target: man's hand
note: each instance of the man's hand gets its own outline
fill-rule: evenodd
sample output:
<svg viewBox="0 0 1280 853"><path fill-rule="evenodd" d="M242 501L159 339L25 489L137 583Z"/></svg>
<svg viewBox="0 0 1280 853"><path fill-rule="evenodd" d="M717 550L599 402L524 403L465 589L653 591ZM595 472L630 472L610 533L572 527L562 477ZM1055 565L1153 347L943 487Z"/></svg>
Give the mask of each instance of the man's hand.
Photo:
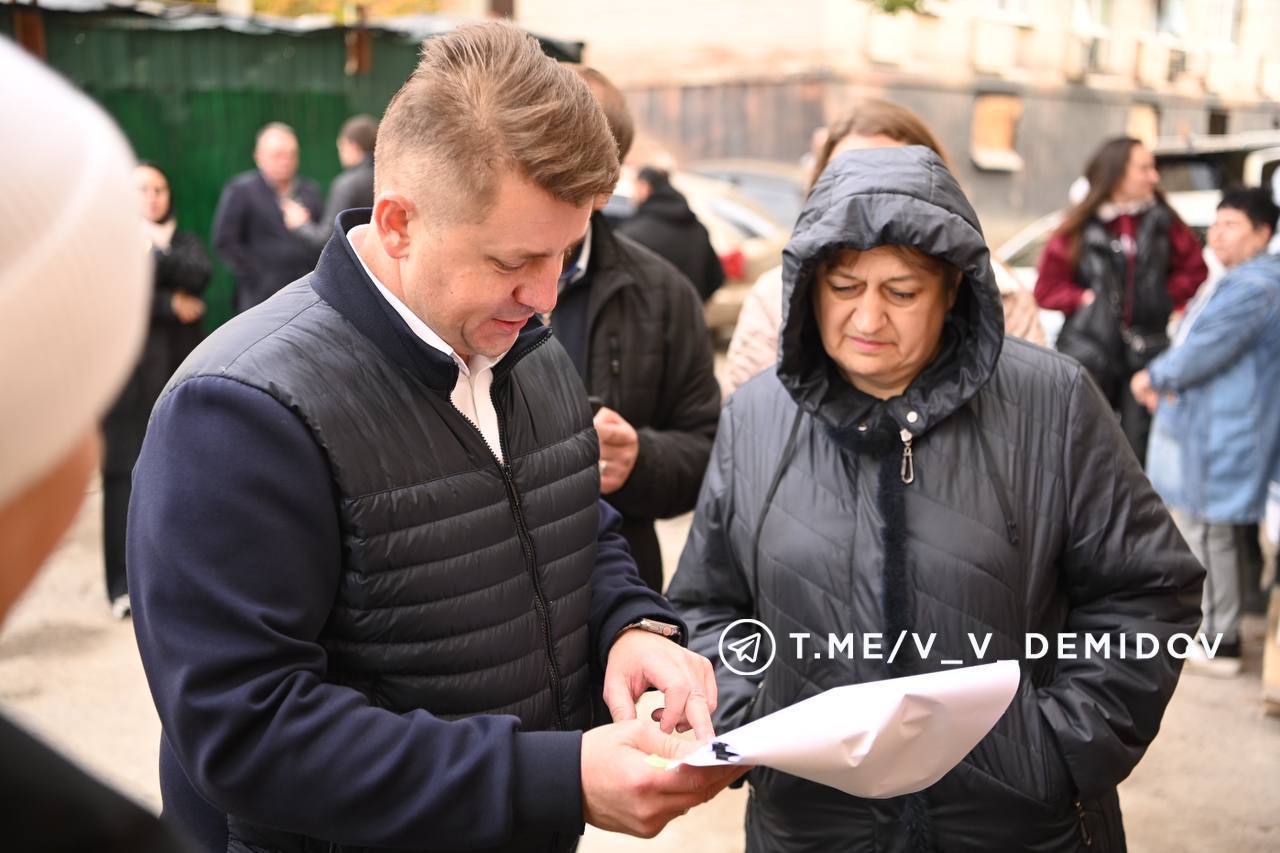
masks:
<svg viewBox="0 0 1280 853"><path fill-rule="evenodd" d="M668 733L692 729L699 740L708 740L714 737L711 715L717 705L717 689L712 665L707 659L660 635L633 628L623 632L614 643L609 653L605 672L603 697L615 722L636 719L636 702L647 689L654 687L663 693L665 707L654 713L654 719L660 721L662 731Z"/></svg>
<svg viewBox="0 0 1280 853"><path fill-rule="evenodd" d="M310 213L304 205L291 198L282 198L280 204L286 227L290 230L294 230L311 221Z"/></svg>
<svg viewBox="0 0 1280 853"><path fill-rule="evenodd" d="M1137 402L1145 407L1149 412L1154 413L1158 404L1159 394L1152 386L1148 371L1144 369L1139 371L1132 376L1130 383L1130 391Z"/></svg>
<svg viewBox="0 0 1280 853"><path fill-rule="evenodd" d="M634 468L639 450L638 435L633 427L615 411L603 406L594 416L593 422L599 436L601 480L601 493L607 495L616 491L624 485Z"/></svg>
<svg viewBox="0 0 1280 853"><path fill-rule="evenodd" d="M581 750L581 774L585 822L602 829L648 838L657 835L669 821L706 802L750 769L738 766L699 768L683 766L675 770L653 767L646 759L651 755L677 759L698 747L698 743L662 733L648 723L634 720L597 727L584 733Z"/></svg>
<svg viewBox="0 0 1280 853"><path fill-rule="evenodd" d="M187 325L196 322L204 315L206 308L204 301L197 297L177 290L173 295L171 301L171 309L181 324Z"/></svg>

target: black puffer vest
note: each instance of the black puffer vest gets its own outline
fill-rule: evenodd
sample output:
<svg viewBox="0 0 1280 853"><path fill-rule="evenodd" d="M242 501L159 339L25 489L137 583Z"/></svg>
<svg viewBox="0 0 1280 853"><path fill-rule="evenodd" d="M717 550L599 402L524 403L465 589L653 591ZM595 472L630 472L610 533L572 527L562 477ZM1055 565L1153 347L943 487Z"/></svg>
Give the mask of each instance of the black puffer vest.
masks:
<svg viewBox="0 0 1280 853"><path fill-rule="evenodd" d="M582 729L590 726L588 614L598 521L597 447L588 405L569 360L545 328L529 326L494 371L492 390L505 462L498 463L479 432L449 401L457 370L444 359L425 379L395 362L313 289L310 276L290 286L239 325L244 347L224 346L218 352L239 353L226 364L188 363L172 382L203 373L234 379L274 396L306 425L328 461L343 540L342 575L331 615L319 639L329 654L327 680L359 690L372 704L398 712L421 708L446 719L487 713L518 715L525 731ZM231 820L234 850L308 851L353 849ZM577 839L524 836L503 850L568 850Z"/></svg>
<svg viewBox="0 0 1280 853"><path fill-rule="evenodd" d="M1167 280L1170 268L1170 244L1168 238L1171 216L1169 209L1161 204L1156 204L1138 218L1132 288L1128 288L1128 261L1119 240L1097 219L1090 220L1083 229L1079 263L1079 280L1090 285L1101 286L1119 317L1128 317L1127 325L1135 335L1157 338L1164 335L1173 306L1167 287ZM1142 344L1141 351L1152 350L1149 357L1153 357L1168 344L1165 338L1162 344L1158 343L1150 347Z"/></svg>

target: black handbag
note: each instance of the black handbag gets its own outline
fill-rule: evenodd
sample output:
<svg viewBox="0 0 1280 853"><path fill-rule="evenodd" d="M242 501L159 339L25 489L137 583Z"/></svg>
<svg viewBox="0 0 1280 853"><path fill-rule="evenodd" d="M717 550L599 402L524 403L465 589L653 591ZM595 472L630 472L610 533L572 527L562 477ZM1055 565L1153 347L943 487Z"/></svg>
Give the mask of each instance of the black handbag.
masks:
<svg viewBox="0 0 1280 853"><path fill-rule="evenodd" d="M1089 304L1081 307L1066 318L1056 342L1057 350L1076 359L1086 368L1109 399L1120 385L1128 380L1128 349L1121 333L1122 326L1113 312L1108 298L1095 290L1095 299Z"/></svg>

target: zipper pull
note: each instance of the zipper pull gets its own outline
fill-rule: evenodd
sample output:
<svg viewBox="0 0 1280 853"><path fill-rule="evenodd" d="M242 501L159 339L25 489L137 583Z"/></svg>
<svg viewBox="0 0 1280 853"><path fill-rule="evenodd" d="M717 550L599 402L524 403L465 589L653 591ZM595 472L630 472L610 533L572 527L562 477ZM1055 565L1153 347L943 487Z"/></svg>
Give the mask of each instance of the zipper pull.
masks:
<svg viewBox="0 0 1280 853"><path fill-rule="evenodd" d="M900 437L903 443L903 453L901 467L901 478L903 483L909 485L914 481L914 465L912 451L912 445L913 437L911 433L908 429L904 428L900 432Z"/></svg>

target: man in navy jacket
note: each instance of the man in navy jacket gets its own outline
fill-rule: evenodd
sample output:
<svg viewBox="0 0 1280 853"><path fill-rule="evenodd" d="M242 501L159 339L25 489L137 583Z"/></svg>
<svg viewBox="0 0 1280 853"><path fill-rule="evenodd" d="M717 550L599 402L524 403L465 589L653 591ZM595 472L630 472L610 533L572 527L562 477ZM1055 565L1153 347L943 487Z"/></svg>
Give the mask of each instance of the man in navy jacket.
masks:
<svg viewBox="0 0 1280 853"><path fill-rule="evenodd" d="M283 286L309 272L316 262L317 248L293 230L303 222L322 218L322 203L318 187L313 181L298 176L298 141L292 129L283 123L273 122L263 127L257 134L254 155L256 168L232 178L224 188L215 213L212 229L212 243L221 260L232 270L236 280L235 309L242 312L267 299Z"/></svg>
<svg viewBox="0 0 1280 853"><path fill-rule="evenodd" d="M616 147L588 89L576 76L543 55L534 41L506 24L464 27L427 43L420 67L389 105L380 133L375 208L342 215L314 273L218 330L188 361L158 402L138 466L129 529L129 573L140 652L163 727L160 772L166 810L210 850L571 850L585 823L647 837L733 780L735 770L652 767L648 754L676 755L692 745L663 735L687 727L708 739L716 689L709 662L682 647L683 626L663 599L642 584L618 531L618 516L599 500L598 448L584 389L564 352L535 317L552 309L563 255L584 233L593 201L617 181ZM665 693L660 729L636 720L635 700L651 686ZM615 723L593 728L592 700L603 696Z"/></svg>

